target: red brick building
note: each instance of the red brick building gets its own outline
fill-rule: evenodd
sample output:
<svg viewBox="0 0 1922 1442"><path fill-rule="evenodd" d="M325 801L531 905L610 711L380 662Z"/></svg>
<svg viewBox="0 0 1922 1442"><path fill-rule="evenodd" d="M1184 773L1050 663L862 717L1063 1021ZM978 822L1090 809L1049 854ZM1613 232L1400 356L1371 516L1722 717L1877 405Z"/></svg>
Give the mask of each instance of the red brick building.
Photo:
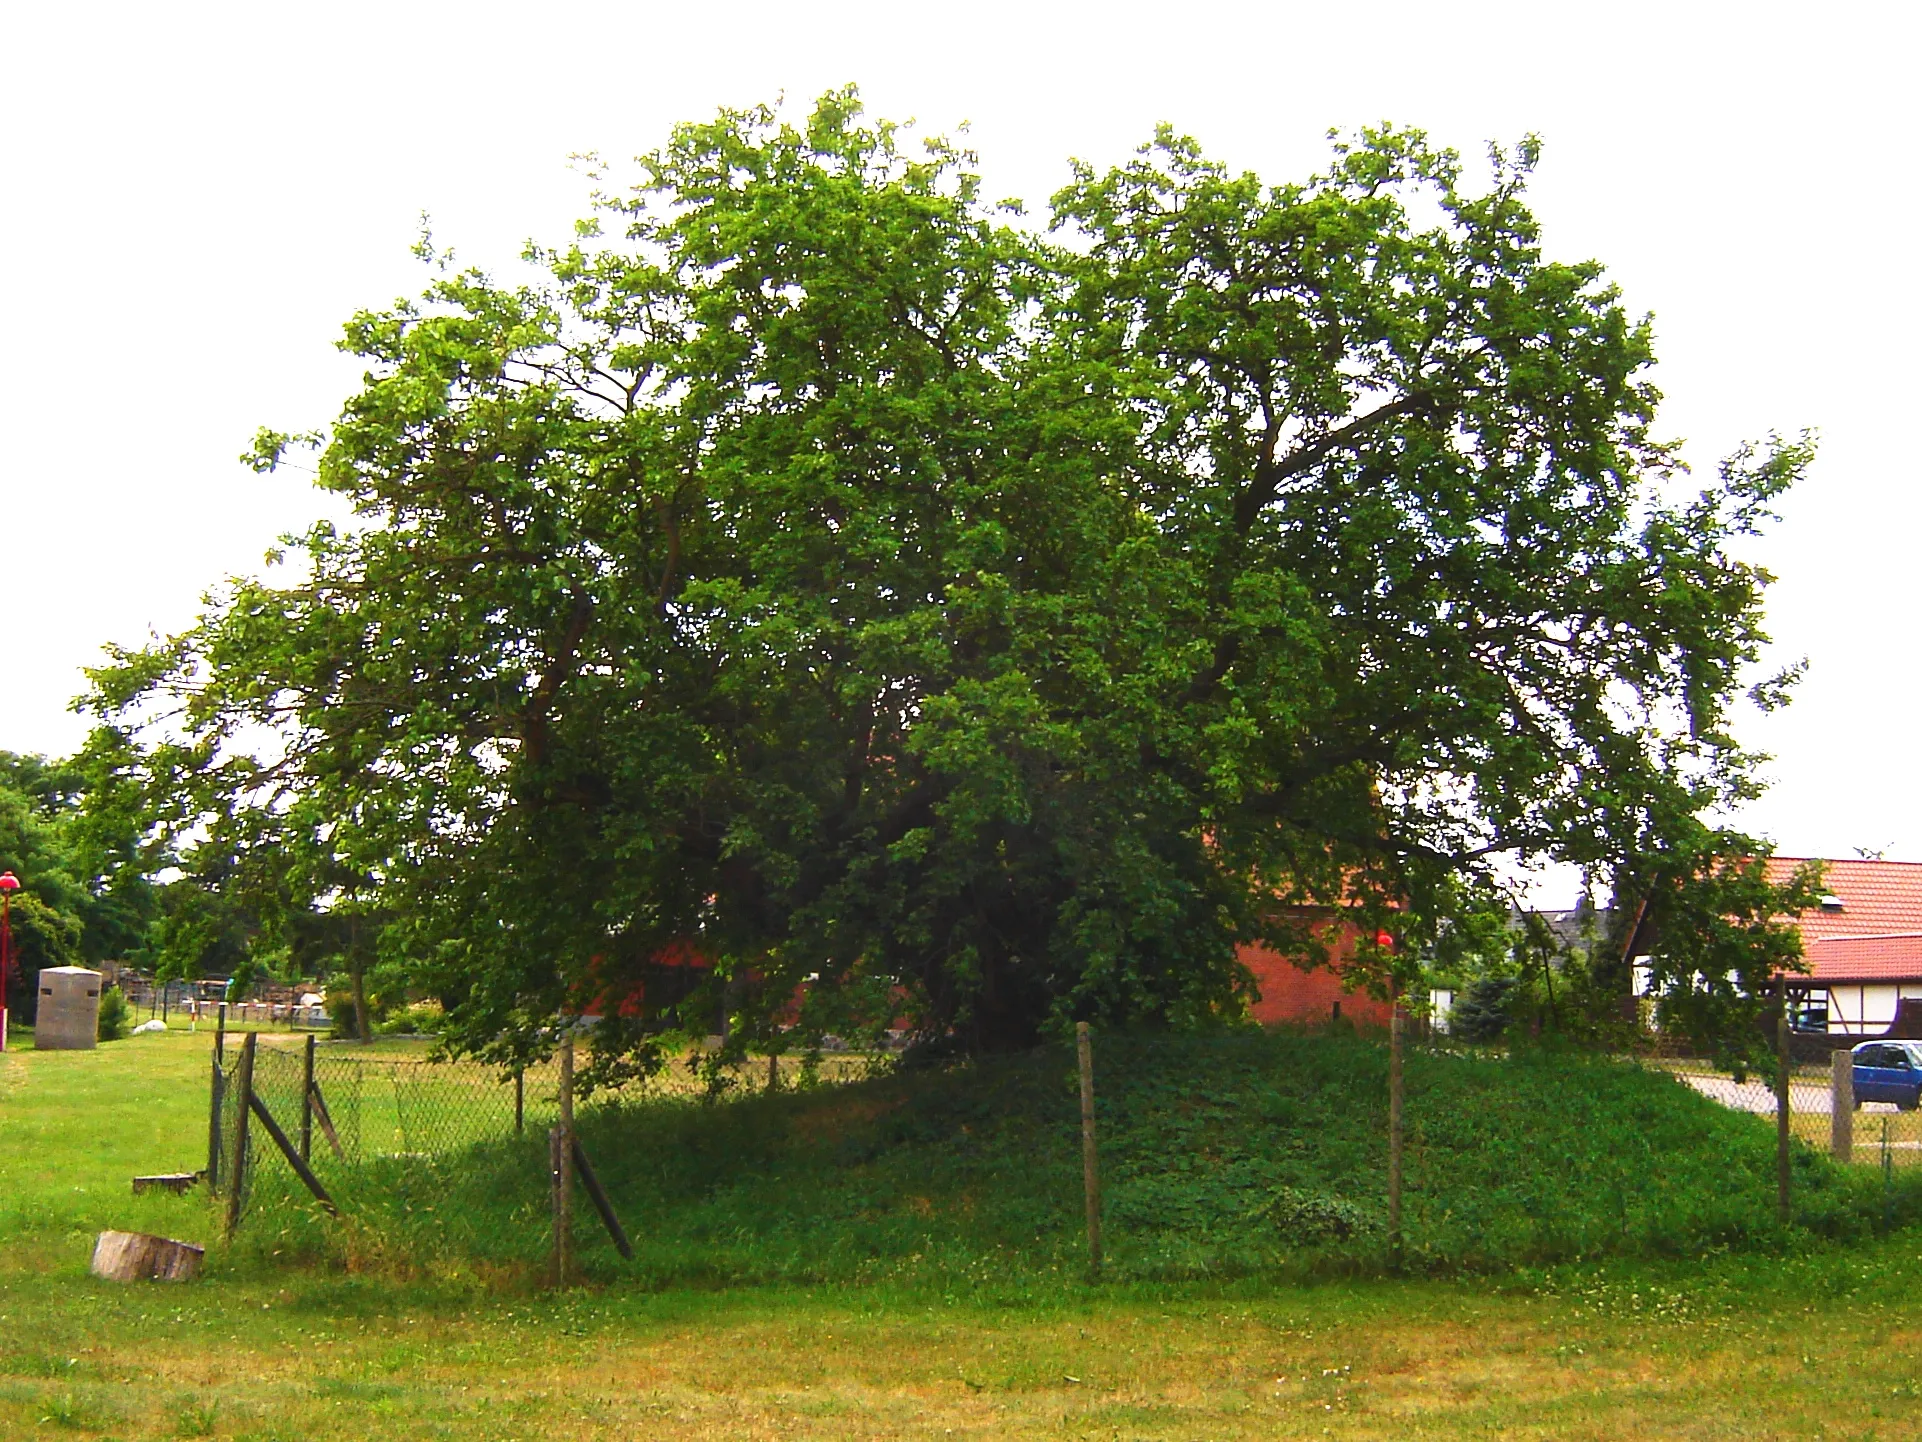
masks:
<svg viewBox="0 0 1922 1442"><path fill-rule="evenodd" d="M1263 1024L1314 1025L1342 1019L1364 1028L1388 1028L1390 1013L1389 1004L1361 990L1348 990L1346 969L1364 933L1352 922L1329 912L1322 938L1329 949L1329 964L1308 971L1264 946L1249 944L1238 947L1238 958L1254 976L1259 995L1251 1009L1254 1019Z"/></svg>

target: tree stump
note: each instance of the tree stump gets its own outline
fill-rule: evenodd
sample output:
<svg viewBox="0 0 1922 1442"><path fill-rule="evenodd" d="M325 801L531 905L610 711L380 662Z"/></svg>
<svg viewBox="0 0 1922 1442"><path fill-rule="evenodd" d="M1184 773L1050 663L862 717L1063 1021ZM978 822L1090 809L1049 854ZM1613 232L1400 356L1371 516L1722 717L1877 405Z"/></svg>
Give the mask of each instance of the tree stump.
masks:
<svg viewBox="0 0 1922 1442"><path fill-rule="evenodd" d="M183 1194L205 1179L207 1173L203 1170L198 1172L136 1176L133 1180L133 1193L137 1195L157 1189L177 1194Z"/></svg>
<svg viewBox="0 0 1922 1442"><path fill-rule="evenodd" d="M147 1234L116 1231L106 1231L99 1234L93 1254L91 1269L94 1275L110 1280L129 1282L144 1279L179 1281L191 1280L199 1274L205 1249L197 1245Z"/></svg>

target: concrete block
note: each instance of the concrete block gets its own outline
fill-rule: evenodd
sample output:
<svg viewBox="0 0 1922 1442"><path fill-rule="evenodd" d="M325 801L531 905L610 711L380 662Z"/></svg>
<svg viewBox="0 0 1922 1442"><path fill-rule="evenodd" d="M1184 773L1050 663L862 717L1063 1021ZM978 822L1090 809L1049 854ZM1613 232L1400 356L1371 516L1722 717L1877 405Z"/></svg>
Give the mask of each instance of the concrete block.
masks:
<svg viewBox="0 0 1922 1442"><path fill-rule="evenodd" d="M78 967L43 968L39 974L35 1034L35 1049L93 1049L97 1043L98 1014L102 987L102 973Z"/></svg>

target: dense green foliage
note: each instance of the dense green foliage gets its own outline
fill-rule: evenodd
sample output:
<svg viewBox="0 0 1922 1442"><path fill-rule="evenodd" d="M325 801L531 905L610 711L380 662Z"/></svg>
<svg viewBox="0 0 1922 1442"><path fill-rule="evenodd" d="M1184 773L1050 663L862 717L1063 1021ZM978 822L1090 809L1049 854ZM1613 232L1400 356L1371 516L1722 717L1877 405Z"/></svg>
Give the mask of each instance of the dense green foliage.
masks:
<svg viewBox="0 0 1922 1442"><path fill-rule="evenodd" d="M1450 1035L1467 1044L1485 1044L1500 1041L1513 1020L1509 999L1519 984L1519 979L1511 976L1490 976L1474 979L1460 993L1448 1018Z"/></svg>
<svg viewBox="0 0 1922 1442"><path fill-rule="evenodd" d="M1273 186L1230 172L1170 131L1114 170L1076 167L1041 230L984 201L966 152L862 123L853 91L829 95L799 127L759 109L683 126L563 249L532 249L526 285L443 266L422 299L354 317L344 344L368 370L320 449L319 484L354 506L355 524L307 532L295 580L230 585L198 627L97 672L95 752L139 795L171 862L260 918L264 945L287 945L321 912L449 1002L453 1044L500 1054L539 1047L549 1019L646 986L649 1011L681 995L656 959L682 945L713 960L683 1018L769 1043L803 983L802 1033L909 1022L977 1049L1023 1048L1073 1016L1182 1025L1236 1013L1246 981L1233 947L1254 938L1314 960L1319 946L1286 903L1342 899L1397 939L1358 958L1379 984L1404 973L1465 893L1490 893L1501 857L1550 858L1605 871L1676 853L1748 854L1699 819L1757 784L1726 723L1759 654L1763 571L1733 553L1810 460L1806 444L1742 452L1699 492L1678 487L1676 453L1655 434L1651 338L1595 264L1549 260L1524 193L1535 145L1495 154L1483 181L1414 130L1364 131L1307 180ZM640 1016L601 1029L605 1054L647 1053ZM279 465L293 438L264 432L252 458Z"/></svg>
<svg viewBox="0 0 1922 1442"><path fill-rule="evenodd" d="M118 987L108 986L101 991L97 1016L96 1035L98 1041L111 1041L125 1038L132 1024L132 1010L125 996Z"/></svg>
<svg viewBox="0 0 1922 1442"><path fill-rule="evenodd" d="M640 1252L632 1271L659 1281L864 1280L935 1272L980 1280L1079 1269L1082 1257L1078 1107L1071 1056L1050 1049L794 1093L600 1106L583 1114L582 1137ZM1458 1055L1417 1050L1410 1055L1407 1220L1410 1265L1441 1270L1510 1266L1616 1254L1690 1254L1715 1245L1775 1247L1773 1131L1767 1119L1733 1112L1659 1072L1576 1054ZM1377 1268L1385 1263L1385 1050L1356 1037L1247 1034L1229 1037L1101 1038L1098 1050L1100 1131L1110 1268L1119 1276L1158 1277ZM297 1187L278 1163L261 1173L253 1244L403 1268L537 1270L545 1254L547 1196L539 1142L532 1137L451 1156L368 1161L336 1182L350 1219L338 1227L303 1212ZM1838 1168L1798 1145L1795 1160L1798 1226L1827 1234L1855 1234L1881 1218L1879 1177ZM583 1202L578 1230L591 1271L608 1277L624 1271ZM1922 1179L1902 1175L1900 1216L1922 1213Z"/></svg>
<svg viewBox="0 0 1922 1442"><path fill-rule="evenodd" d="M56 763L44 757L0 751L0 871L12 871L22 885L9 906L18 973L8 981L7 1003L16 1020L32 1021L37 997L36 976L43 966L89 964L141 954L155 906L155 890L138 865L129 866L131 825L116 821L107 808L86 806L92 775L82 759Z"/></svg>

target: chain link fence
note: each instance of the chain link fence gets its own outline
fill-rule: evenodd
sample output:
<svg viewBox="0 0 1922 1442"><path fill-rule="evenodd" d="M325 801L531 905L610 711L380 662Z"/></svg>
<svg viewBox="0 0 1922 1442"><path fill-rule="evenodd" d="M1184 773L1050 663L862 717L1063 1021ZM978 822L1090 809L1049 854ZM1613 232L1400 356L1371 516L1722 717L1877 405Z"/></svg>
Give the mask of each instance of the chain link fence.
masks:
<svg viewBox="0 0 1922 1442"><path fill-rule="evenodd" d="M317 1181L344 1205L351 1205L359 1173L386 1163L445 1163L473 1150L525 1136L542 1139L561 1119L561 1068L558 1056L515 1070L471 1060L430 1060L424 1055L369 1054L353 1042L328 1042L309 1036L255 1033L251 1092ZM241 1122L244 1035L229 1035L225 1049L215 1057L210 1085L207 1173L216 1191L225 1193L231 1183ZM800 1058L760 1059L731 1068L719 1083L725 1091L863 1076L871 1064L864 1058L847 1055L805 1062ZM241 1211L253 1205L252 1184L262 1163L275 1175L276 1185L259 1195L261 1203L299 1202L308 1195L256 1110L249 1119ZM650 1097L699 1093L713 1083L689 1064L620 1089L573 1099L577 1115Z"/></svg>
<svg viewBox="0 0 1922 1442"><path fill-rule="evenodd" d="M431 1061L421 1057L364 1056L302 1038L281 1039L262 1035L255 1045L251 1092L313 1174L328 1190L338 1190L354 1169L385 1159L441 1158L525 1132L543 1133L559 1119L559 1068L552 1059L517 1072L473 1061ZM231 1184L241 1123L243 1047L235 1043L214 1061L210 1100L208 1172L218 1191ZM248 1187L259 1164L282 1167L278 1145L256 1111L250 1118L242 1185Z"/></svg>
<svg viewBox="0 0 1922 1442"><path fill-rule="evenodd" d="M1902 1108L1891 1102L1850 1099L1849 1144L1853 1163L1903 1167L1922 1164L1922 1110ZM1648 1063L1673 1074L1678 1080L1728 1108L1774 1121L1779 1106L1774 1075L1720 1070L1707 1060L1667 1058ZM1831 1067L1803 1063L1791 1068L1789 1076L1789 1115L1791 1135L1819 1151L1842 1158L1836 1151L1834 1072Z"/></svg>
<svg viewBox="0 0 1922 1442"><path fill-rule="evenodd" d="M265 1245L280 1245L304 1209L337 1205L348 1214L353 1246L390 1234L397 1245L438 1245L448 1226L497 1227L475 1251L527 1260L538 1254L551 1222L524 1181L544 1170L550 1176L556 1257L564 1236L566 1162L543 1144L562 1117L562 1069L557 1058L518 1073L497 1066L255 1034L249 1079L241 1045L231 1044L214 1069L208 1137L210 1178L225 1202L230 1230L243 1213L267 1223ZM1575 1086L1613 1099L1588 1106L1589 1122L1562 1122L1550 1149L1567 1147L1564 1170L1581 1173L1565 1197L1539 1175L1515 1181L1463 1160L1519 1145L1569 1108L1544 1101L1539 1067L1519 1074L1487 1108L1490 1057L1461 1074L1436 1070L1416 1086L1406 1157L1410 1235L1446 1249L1547 1244L1564 1232L1591 1246L1604 1222L1623 1238L1671 1225L1661 1184L1690 1158L1661 1152L1646 1080L1624 1090L1619 1078L1651 1070L1740 1115L1772 1134L1779 1100L1772 1075L1719 1070L1707 1061L1668 1057L1610 1069L1597 1059ZM1111 1222L1164 1231L1169 1202L1198 1157L1232 1171L1223 1193L1293 1175L1255 1094L1276 1089L1255 1058L1240 1068L1239 1092L1219 1075L1220 1048L1180 1064L1186 1042L1113 1038L1107 1045L1111 1071L1103 1116L1126 1137L1140 1127L1172 1128L1194 1147L1131 1154L1126 1140L1110 1144ZM1846 1057L1842 1071L1806 1064L1791 1069L1788 1088L1790 1134L1813 1151L1883 1170L1885 1223L1890 1170L1922 1162L1922 1110L1871 1100L1838 1112L1835 1094L1850 1102ZM1330 1144L1355 1174L1309 1199L1332 1208L1327 1226L1375 1225L1372 1181L1352 1164L1371 1150L1358 1132ZM1290 1073L1286 1086L1296 1124L1353 1132L1351 1108ZM580 1114L700 1089L692 1066L619 1093L597 1093ZM804 1081L798 1069L769 1074L765 1060L728 1078L731 1088L786 1090ZM621 1230L577 1141L573 1165L613 1234ZM235 1196L242 1095L254 1097ZM1197 1112L1186 1092L1205 1074L1207 1105ZM1594 1196L1617 1195L1617 1210L1598 1222ZM1291 1180L1282 1189L1293 1208L1308 1195ZM510 1207L475 1201L511 1193L520 1198ZM850 1058L835 1079L862 1074ZM1165 1051L1176 1054L1144 1068L1141 1059ZM1039 1113L1058 1096L1030 1097ZM458 1217L447 1201L466 1188ZM448 1208L422 1231L420 1216Z"/></svg>

